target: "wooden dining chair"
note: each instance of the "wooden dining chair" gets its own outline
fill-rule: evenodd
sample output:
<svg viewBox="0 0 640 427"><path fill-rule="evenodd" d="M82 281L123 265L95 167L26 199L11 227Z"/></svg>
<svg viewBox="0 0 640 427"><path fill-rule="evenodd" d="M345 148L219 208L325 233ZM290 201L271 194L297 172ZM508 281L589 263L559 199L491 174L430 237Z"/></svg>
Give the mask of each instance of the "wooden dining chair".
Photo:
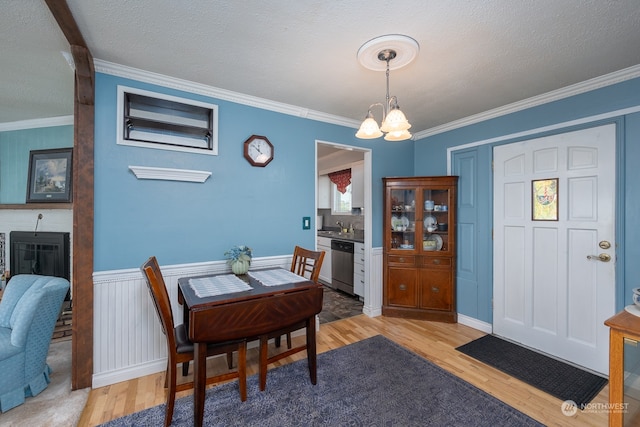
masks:
<svg viewBox="0 0 640 427"><path fill-rule="evenodd" d="M307 344L305 343L294 348L292 346L291 333L307 327L306 321L295 323L289 326L262 336L260 339L260 389L264 390L266 386L266 378L267 366L276 361L296 353L307 349ZM314 251L297 246L295 247L290 270L294 273L304 277L313 282L318 284L318 278L325 254L325 251ZM287 343L287 350L268 357L268 341L273 338L276 347L280 347L281 339L282 335L286 335Z"/></svg>
<svg viewBox="0 0 640 427"><path fill-rule="evenodd" d="M168 358L165 382L165 386L168 390L165 418L165 427L169 426L172 421L176 392L193 388L193 381L177 384L177 365L181 363L183 376L187 376L189 364L194 358L194 345L189 339L184 324L175 326L168 292L156 258L152 256L141 267L153 302L160 320L163 332L166 336ZM207 357L226 354L230 370L234 351L238 351L238 367L236 371L225 373L207 378L206 385L231 379L238 378L241 401L246 401L246 339L207 345Z"/></svg>

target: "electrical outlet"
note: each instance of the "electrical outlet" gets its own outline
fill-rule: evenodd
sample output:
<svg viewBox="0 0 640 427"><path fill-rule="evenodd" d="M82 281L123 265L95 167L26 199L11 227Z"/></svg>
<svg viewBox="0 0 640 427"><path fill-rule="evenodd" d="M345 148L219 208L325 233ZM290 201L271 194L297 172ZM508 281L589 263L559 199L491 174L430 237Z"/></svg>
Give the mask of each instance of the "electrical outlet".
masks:
<svg viewBox="0 0 640 427"><path fill-rule="evenodd" d="M302 226L303 230L311 229L310 228L310 217L303 217L302 222Z"/></svg>

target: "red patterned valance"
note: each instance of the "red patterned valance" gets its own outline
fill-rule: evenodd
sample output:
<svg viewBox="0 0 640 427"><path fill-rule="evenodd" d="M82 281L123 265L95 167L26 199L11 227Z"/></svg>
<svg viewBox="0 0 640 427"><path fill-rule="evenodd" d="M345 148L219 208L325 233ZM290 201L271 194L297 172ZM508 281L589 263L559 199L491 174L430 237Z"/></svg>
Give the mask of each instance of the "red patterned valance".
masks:
<svg viewBox="0 0 640 427"><path fill-rule="evenodd" d="M337 187L338 191L344 194L348 185L350 185L351 181L351 169L345 169L337 172L329 173L328 175L330 179Z"/></svg>

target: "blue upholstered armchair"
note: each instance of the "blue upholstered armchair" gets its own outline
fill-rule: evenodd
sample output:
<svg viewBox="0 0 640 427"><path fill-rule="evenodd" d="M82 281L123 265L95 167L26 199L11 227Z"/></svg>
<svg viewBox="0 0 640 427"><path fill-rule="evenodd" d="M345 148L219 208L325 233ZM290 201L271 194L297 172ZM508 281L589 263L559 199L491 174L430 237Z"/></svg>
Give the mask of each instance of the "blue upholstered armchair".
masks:
<svg viewBox="0 0 640 427"><path fill-rule="evenodd" d="M0 413L24 403L25 397L36 396L48 386L51 368L45 363L54 328L65 297L70 286L69 281L63 278L35 275L16 275L9 281L0 302Z"/></svg>

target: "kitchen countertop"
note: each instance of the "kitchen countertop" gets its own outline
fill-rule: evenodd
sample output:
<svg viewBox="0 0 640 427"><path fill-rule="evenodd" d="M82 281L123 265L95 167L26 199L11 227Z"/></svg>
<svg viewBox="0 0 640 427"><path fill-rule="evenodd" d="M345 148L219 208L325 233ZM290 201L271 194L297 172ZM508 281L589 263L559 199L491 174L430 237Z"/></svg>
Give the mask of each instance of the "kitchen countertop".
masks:
<svg viewBox="0 0 640 427"><path fill-rule="evenodd" d="M356 231L353 233L348 233L340 232L336 230L317 230L317 236L329 238L338 240L351 241L355 242L364 243L364 232L360 231Z"/></svg>

